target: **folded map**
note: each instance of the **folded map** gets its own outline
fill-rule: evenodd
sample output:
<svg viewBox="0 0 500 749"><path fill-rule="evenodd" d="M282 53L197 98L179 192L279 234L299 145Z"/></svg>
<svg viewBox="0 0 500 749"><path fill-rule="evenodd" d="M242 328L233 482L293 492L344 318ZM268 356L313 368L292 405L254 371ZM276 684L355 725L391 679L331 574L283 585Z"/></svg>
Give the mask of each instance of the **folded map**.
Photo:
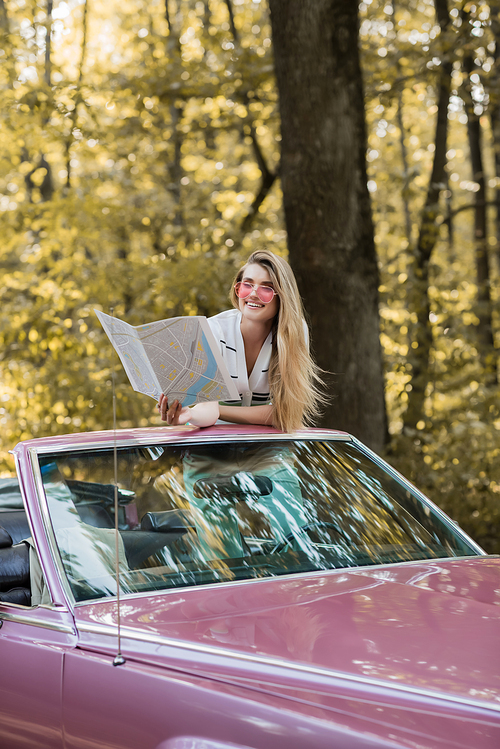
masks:
<svg viewBox="0 0 500 749"><path fill-rule="evenodd" d="M240 400L237 389L232 381L206 317L202 316L177 317L136 326L94 309L111 342L118 354L134 390L150 396L158 400L162 392L172 401L177 398L185 407L202 401Z"/></svg>

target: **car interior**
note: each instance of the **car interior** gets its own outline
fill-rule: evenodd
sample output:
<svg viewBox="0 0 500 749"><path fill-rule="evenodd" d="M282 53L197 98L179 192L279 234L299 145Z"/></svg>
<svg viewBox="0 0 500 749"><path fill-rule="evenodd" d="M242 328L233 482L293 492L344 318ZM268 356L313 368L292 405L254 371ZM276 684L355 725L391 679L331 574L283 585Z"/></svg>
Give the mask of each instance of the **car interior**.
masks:
<svg viewBox="0 0 500 749"><path fill-rule="evenodd" d="M29 606L31 602L29 567L29 546L25 541L31 534L23 504L17 480L13 479L0 480L0 500L2 504L0 511L0 602L12 603Z"/></svg>

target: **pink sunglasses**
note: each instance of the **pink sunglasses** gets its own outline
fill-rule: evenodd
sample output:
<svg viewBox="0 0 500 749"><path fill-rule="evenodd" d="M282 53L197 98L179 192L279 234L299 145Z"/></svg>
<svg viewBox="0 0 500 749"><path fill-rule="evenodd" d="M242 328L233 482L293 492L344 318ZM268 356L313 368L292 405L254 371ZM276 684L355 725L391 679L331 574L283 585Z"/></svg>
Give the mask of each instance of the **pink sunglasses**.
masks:
<svg viewBox="0 0 500 749"><path fill-rule="evenodd" d="M245 281L235 283L235 293L239 299L246 299L254 289L260 301L264 304L269 304L277 293L272 287L255 284Z"/></svg>

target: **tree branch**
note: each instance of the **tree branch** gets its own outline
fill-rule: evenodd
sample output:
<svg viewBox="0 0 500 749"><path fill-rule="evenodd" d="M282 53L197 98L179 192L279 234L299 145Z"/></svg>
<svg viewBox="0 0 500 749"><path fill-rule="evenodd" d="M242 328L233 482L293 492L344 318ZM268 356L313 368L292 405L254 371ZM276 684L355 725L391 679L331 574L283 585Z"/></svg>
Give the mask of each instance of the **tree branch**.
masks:
<svg viewBox="0 0 500 749"><path fill-rule="evenodd" d="M258 211L260 206L265 199L275 181L277 175L268 171L267 174L264 174L259 192L257 193L247 214L243 220L240 229L245 235L249 230L252 222L255 215Z"/></svg>
<svg viewBox="0 0 500 749"><path fill-rule="evenodd" d="M82 44L78 78L78 85L74 102L74 108L71 114L72 127L66 145L66 169L67 173L66 182L66 189L71 189L71 157L70 153L73 140L73 132L76 127L78 112L78 105L82 102L81 89L83 78L83 71L85 62L87 47L88 23L88 0L85 0L83 8L82 29Z"/></svg>
<svg viewBox="0 0 500 749"><path fill-rule="evenodd" d="M449 212L445 218L443 218L441 222L438 222L438 225L445 224L445 225L449 223L450 219L454 218L458 214L466 210L473 209L477 207L497 207L498 204L497 201L488 201L484 200L469 204L465 204Z"/></svg>
<svg viewBox="0 0 500 749"><path fill-rule="evenodd" d="M229 23L232 35L235 43L239 44L239 37L234 21L234 14L231 0L225 0L226 5L228 9L229 19Z"/></svg>
<svg viewBox="0 0 500 749"><path fill-rule="evenodd" d="M250 128L250 135L257 164L261 172L262 178L260 188L253 201L247 214L242 221L240 228L240 232L247 233L254 217L270 190L277 176L277 172L272 172L269 168L259 144L254 124L250 114L248 114L247 122ZM228 10L230 27L235 46L240 44L239 36L234 23L234 14L232 4L232 0L225 0ZM249 102L248 95L245 91L242 97L243 102L249 111L248 106Z"/></svg>
<svg viewBox="0 0 500 749"><path fill-rule="evenodd" d="M243 220L240 229L243 233L247 233L254 217L270 190L277 176L278 170L274 172L270 170L268 166L262 151L258 142L254 124L250 123L250 135L257 163L261 172L262 180L259 191L255 196L249 211Z"/></svg>
<svg viewBox="0 0 500 749"><path fill-rule="evenodd" d="M269 169L257 139L254 123L250 123L250 134L254 151L256 158L257 163L262 174L264 178L272 173L270 169Z"/></svg>
<svg viewBox="0 0 500 749"><path fill-rule="evenodd" d="M45 58L45 81L47 86L51 87L51 38L52 22L53 0L47 0L47 7L46 14L47 12L46 35Z"/></svg>

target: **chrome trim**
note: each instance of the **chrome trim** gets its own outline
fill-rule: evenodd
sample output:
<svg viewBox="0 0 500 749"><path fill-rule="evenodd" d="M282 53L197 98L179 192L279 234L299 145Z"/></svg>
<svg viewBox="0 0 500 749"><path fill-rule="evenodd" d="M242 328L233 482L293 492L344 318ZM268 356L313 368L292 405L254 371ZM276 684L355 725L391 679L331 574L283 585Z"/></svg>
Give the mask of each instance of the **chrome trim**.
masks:
<svg viewBox="0 0 500 749"><path fill-rule="evenodd" d="M74 605L75 600L59 553L58 546L50 518L47 500L45 492L36 450L30 448L29 453L29 458L31 465L42 523L48 544L51 551L51 558L64 593L69 604Z"/></svg>
<svg viewBox="0 0 500 749"><path fill-rule="evenodd" d="M334 572L340 572L344 573L348 570L367 569L373 568L373 564L364 567L340 568L334 568L322 570L312 570L300 573L294 572L284 575L270 575L257 578L251 577L234 580L224 580L201 584L193 584L162 588L154 588L147 590L120 594L120 602L127 600L133 600L137 598L142 598L160 595L165 595L179 593L181 590L185 592L202 589L204 590L219 589L222 584L224 587L231 586L238 586L246 584L250 582L255 584L279 580L296 580L298 574L303 577ZM75 609L94 603L104 603L116 600L116 596L102 596L98 598L87 599L75 603Z"/></svg>
<svg viewBox="0 0 500 749"><path fill-rule="evenodd" d="M38 462L36 459L36 453L32 455L30 450L29 458L33 475L38 504L41 512L42 524L50 547L50 539L48 529L53 533L51 524L48 518L48 509L46 506L46 500ZM21 460L19 454L13 452L17 476L25 513L31 536L35 542L35 537L29 503L25 497L26 491L26 486L22 479ZM44 605L44 608L56 608L61 611L68 611L66 603L55 602L48 605ZM38 553L38 548L35 549L40 562L45 579L46 577L42 562ZM52 558L57 567L52 548ZM62 582L64 591L65 574ZM71 602L72 597L68 598ZM60 579L61 576L58 569Z"/></svg>
<svg viewBox="0 0 500 749"><path fill-rule="evenodd" d="M363 443L353 436L352 441L359 449L370 457L375 463L388 472L404 487L412 491L420 500L434 511L448 528L459 535L474 549L481 555L486 555L486 552L471 538L466 534L464 530L428 497L397 470Z"/></svg>
<svg viewBox="0 0 500 749"><path fill-rule="evenodd" d="M207 645L171 639L167 637L152 634L144 630L139 630L121 626L121 636L135 641L167 646L177 649L214 655L255 664L275 667L306 674L332 678L364 685L374 686L406 693L413 695L419 695L439 700L477 707L500 712L500 704L490 703L419 687L396 683L370 677L359 676L331 669L318 667L300 663L292 663L288 661L266 656L259 656ZM117 628L108 625L77 623L77 632L85 632L90 634L105 635L116 638ZM165 667L176 668L170 663L165 663ZM81 642L80 647L85 645Z"/></svg>
<svg viewBox="0 0 500 749"><path fill-rule="evenodd" d="M25 614L15 614L8 612L4 612L0 611L0 620L10 621L16 623L28 625L59 632L66 634L76 635L77 633L75 627L61 623L51 622L44 619L40 619L35 617L31 617Z"/></svg>
<svg viewBox="0 0 500 749"><path fill-rule="evenodd" d="M428 566L443 562L468 561L483 558L489 559L500 558L500 555L491 555L484 553L479 556L458 556L408 560L382 564L371 564L355 566L312 570L298 573L294 572L284 575L270 575L257 578L251 577L234 580L229 580L198 584L161 588L156 588L128 593L120 592L120 602L140 598L178 593L182 591L185 593L203 588L203 590L218 589L222 586L237 586L244 585L250 582L254 584L285 580L297 580L298 574L302 580L316 575L356 573L372 572L376 577L376 572L380 570L386 571L401 565L424 565ZM75 602L74 610L95 603L108 603L116 601L116 596L102 596Z"/></svg>

